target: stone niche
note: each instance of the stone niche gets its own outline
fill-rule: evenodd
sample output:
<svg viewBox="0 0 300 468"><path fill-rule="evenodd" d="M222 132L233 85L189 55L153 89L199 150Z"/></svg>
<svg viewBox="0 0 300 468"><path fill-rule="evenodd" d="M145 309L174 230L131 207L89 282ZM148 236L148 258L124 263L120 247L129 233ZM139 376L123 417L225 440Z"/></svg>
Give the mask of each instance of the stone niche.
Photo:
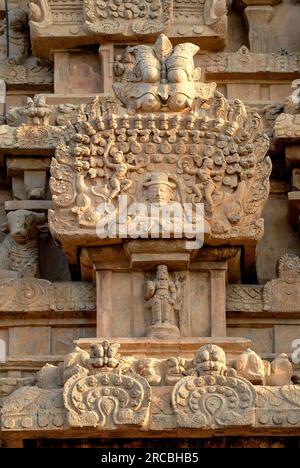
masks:
<svg viewBox="0 0 300 468"><path fill-rule="evenodd" d="M168 339L175 339L193 337L226 337L226 325L225 312L227 265L228 259L236 254L236 249L229 249L219 253L219 258L223 253L223 261L207 261L209 252L202 256L185 248L185 242L175 240L170 247L169 241L158 240L154 241L135 240L118 247L87 248L82 251L81 258L84 273L88 279L93 266L97 292L97 336L122 337L150 337ZM216 259L216 252L211 252L210 259ZM168 302L159 299L163 294Z"/></svg>

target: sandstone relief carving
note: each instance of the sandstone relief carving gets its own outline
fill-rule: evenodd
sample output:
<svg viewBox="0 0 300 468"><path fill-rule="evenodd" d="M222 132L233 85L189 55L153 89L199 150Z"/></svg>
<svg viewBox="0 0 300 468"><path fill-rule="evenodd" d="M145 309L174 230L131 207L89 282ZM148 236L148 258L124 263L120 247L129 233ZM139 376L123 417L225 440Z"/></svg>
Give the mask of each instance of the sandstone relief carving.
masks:
<svg viewBox="0 0 300 468"><path fill-rule="evenodd" d="M8 226L8 233L0 247L0 264L1 268L0 273L2 277L9 277L13 278L26 276L39 277L39 261L38 238L38 227L45 224L46 218L43 213L37 213L26 210L11 211L7 216Z"/></svg>
<svg viewBox="0 0 300 468"><path fill-rule="evenodd" d="M203 2L194 2L188 4L179 0L174 0L174 23L171 28L176 31L176 35L190 37L218 35L222 36L226 39L227 29L227 8L225 0L206 0ZM187 15L189 18L189 25L187 25L186 21Z"/></svg>
<svg viewBox="0 0 300 468"><path fill-rule="evenodd" d="M80 0L67 4L62 0L32 0L30 4L30 26L33 48L40 56L45 57L50 55L52 41L59 37L64 36L66 46L74 47L74 42L81 46L80 38L84 37L85 43L96 44L102 37L108 41L112 39L128 43L128 39L135 39L146 36L153 39L163 32L168 32L172 38L188 37L205 46L205 50L222 50L226 44L227 34L227 8L225 0L205 0L189 4L176 0L143 0L139 1L111 0L107 1L85 0ZM44 44L42 48L40 38Z"/></svg>
<svg viewBox="0 0 300 468"><path fill-rule="evenodd" d="M185 377L178 382L175 386L172 393L172 403L177 419L177 423L179 427L195 428L210 428L234 426L250 426L254 424L255 418L255 413L256 393L254 387L245 379L236 375L236 371L232 369L227 370L225 353L221 348L215 345L205 345L197 351L196 360L195 376Z"/></svg>
<svg viewBox="0 0 300 468"><path fill-rule="evenodd" d="M249 50L247 46L243 46L236 52L226 52L214 54L210 54L200 53L197 57L197 63L203 70L206 74L214 74L219 73L223 74L238 73L294 73L300 69L300 55L297 53L289 53L284 51L272 54L254 53Z"/></svg>
<svg viewBox="0 0 300 468"><path fill-rule="evenodd" d="M237 285L228 285L226 292L227 295L226 300L226 311L249 311L260 312L263 308L263 286Z"/></svg>
<svg viewBox="0 0 300 468"><path fill-rule="evenodd" d="M47 140L52 141L59 137L63 132L57 128L49 127L49 121L52 110L46 103L45 97L42 95L37 95L33 98L27 98L26 106L20 109L16 108L11 110L9 114L9 119L17 119L20 117L25 121L15 129L15 135L18 147L29 148L27 149L43 146Z"/></svg>
<svg viewBox="0 0 300 468"><path fill-rule="evenodd" d="M62 389L54 389L48 390L37 387L31 387L25 386L15 391L5 399L2 409L1 429L4 431L26 431L52 429L58 430L64 426L66 418L66 413L63 407Z"/></svg>
<svg viewBox="0 0 300 468"><path fill-rule="evenodd" d="M21 278L11 279L18 272L3 270L0 282L0 312L4 313L9 312L55 312L61 313L80 310L88 312L96 310L96 292L94 287L91 283L75 282L70 282L52 283L46 280L27 276Z"/></svg>
<svg viewBox="0 0 300 468"><path fill-rule="evenodd" d="M100 35L114 36L115 35L129 36L136 35L150 35L164 31L166 27L170 24L172 12L172 0L151 0L138 2L133 0L128 2L124 0L108 0L110 1L83 0L84 9L85 25L88 32Z"/></svg>
<svg viewBox="0 0 300 468"><path fill-rule="evenodd" d="M262 359L253 350L249 349L241 355L239 357L236 364L236 368L239 375L245 378L255 385L280 386L292 384L293 367L286 354L280 354L271 362Z"/></svg>
<svg viewBox="0 0 300 468"><path fill-rule="evenodd" d="M300 421L300 385L286 385L281 387L257 387L257 408L256 427L271 427L275 428L284 425L290 428L298 426Z"/></svg>
<svg viewBox="0 0 300 468"><path fill-rule="evenodd" d="M16 382L15 386L22 386L14 391L12 382L3 395L1 427L2 431L23 431L65 429L72 427L82 428L93 427L106 430L115 430L124 425L134 425L143 430L149 429L149 422L152 430L207 429L217 430L227 428L263 426L267 427L278 426L284 427L299 426L299 387L283 380L273 383L274 386L262 386L259 357L249 349L241 360L240 371L248 370L248 376L256 381L256 387L226 364L226 356L223 349L213 344L204 345L196 353L194 359L170 358L164 359L144 358L125 356L119 353L120 344L116 343L93 341L89 350L76 347L73 353L66 356L64 362L58 366L46 365L38 373L36 379ZM278 356L272 365L274 375L280 378L287 369L284 356Z"/></svg>
<svg viewBox="0 0 300 468"><path fill-rule="evenodd" d="M182 48L172 49L165 37L161 36L155 45L156 49L163 50L169 66L163 66L150 46L136 46L134 54L140 58L136 68L136 73L143 62L142 95L137 92L130 114L115 102L96 99L86 107L82 106L78 112L76 122L68 126L66 136L57 147L56 158L52 160L50 185L53 196L54 212L49 213L52 234L62 242L74 232L78 232L77 241L81 242L79 233L84 231L95 241L95 226L110 220L109 213L102 214L95 209L100 204L112 202L109 211L117 210L117 197L121 194L127 194L127 208L135 202L147 203L147 197L156 198L147 185L170 187L161 198L163 204L172 200L182 205L188 201L194 206L199 202L204 203L205 215L204 230L208 241L213 242L221 239L225 242L259 240L263 233L263 221L259 215L268 196L271 161L265 155L269 145L268 138L263 134L261 119L257 113L246 109L242 102L236 99L231 105L222 94L213 91L214 87L201 83L198 90L193 61L193 46L184 44ZM126 106L130 100L122 94L124 89L136 89L133 75L127 74L129 81L116 83L115 90ZM173 82L164 99L153 84L165 74L166 86ZM132 219L130 213L124 224L127 229ZM173 113L170 108L173 97L177 103ZM194 207L191 224L195 223L197 211ZM145 81L150 80L149 87L143 88ZM182 50L184 60L177 61ZM197 94L190 94L191 86ZM184 89L184 97L179 96ZM202 101L207 101L204 109Z"/></svg>

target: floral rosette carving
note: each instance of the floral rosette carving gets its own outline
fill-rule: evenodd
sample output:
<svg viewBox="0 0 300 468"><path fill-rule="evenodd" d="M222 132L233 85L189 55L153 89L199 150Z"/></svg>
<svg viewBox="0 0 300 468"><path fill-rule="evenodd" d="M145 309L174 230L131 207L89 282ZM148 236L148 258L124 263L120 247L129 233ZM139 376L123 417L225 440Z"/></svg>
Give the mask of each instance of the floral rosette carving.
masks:
<svg viewBox="0 0 300 468"><path fill-rule="evenodd" d="M77 348L65 361L65 377L69 377L64 384L64 405L68 412L68 420L70 425L76 427L101 427L107 429L113 429L120 425L133 425L144 426L147 422L150 404L150 387L146 379L130 370L130 366L126 365L126 360L122 360L117 353L119 345L105 343L93 346L90 354Z"/></svg>

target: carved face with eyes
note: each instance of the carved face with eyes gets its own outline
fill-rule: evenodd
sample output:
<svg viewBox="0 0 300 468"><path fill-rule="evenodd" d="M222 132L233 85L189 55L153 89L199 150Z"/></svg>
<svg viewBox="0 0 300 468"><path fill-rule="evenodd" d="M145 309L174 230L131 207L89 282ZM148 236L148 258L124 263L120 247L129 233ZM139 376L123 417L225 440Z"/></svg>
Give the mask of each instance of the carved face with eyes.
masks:
<svg viewBox="0 0 300 468"><path fill-rule="evenodd" d="M153 173L150 180L144 183L144 186L146 190L146 196L148 201L152 204L159 206L163 206L169 204L172 200L174 196L174 192L176 185L168 180L167 174L161 173Z"/></svg>
<svg viewBox="0 0 300 468"><path fill-rule="evenodd" d="M168 186L161 184L157 184L149 187L148 186L147 193L147 197L150 203L152 203L161 206L165 205L171 202L173 196L173 192Z"/></svg>
<svg viewBox="0 0 300 468"><path fill-rule="evenodd" d="M223 375L227 368L226 363L226 356L222 348L216 345L206 345L201 348L197 351L196 358L196 368L199 375L206 374L212 374Z"/></svg>

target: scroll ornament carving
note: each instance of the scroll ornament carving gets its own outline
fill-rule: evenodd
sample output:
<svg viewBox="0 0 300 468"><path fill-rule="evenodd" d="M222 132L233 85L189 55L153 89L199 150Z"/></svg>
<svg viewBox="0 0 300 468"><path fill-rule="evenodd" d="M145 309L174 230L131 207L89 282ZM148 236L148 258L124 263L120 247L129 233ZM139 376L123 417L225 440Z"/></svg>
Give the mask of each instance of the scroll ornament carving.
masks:
<svg viewBox="0 0 300 468"><path fill-rule="evenodd" d="M131 36L135 34L142 35L156 34L162 32L170 24L172 13L172 0L110 0L106 1L90 0L84 0L84 13L85 25L88 32L96 34Z"/></svg>
<svg viewBox="0 0 300 468"><path fill-rule="evenodd" d="M48 0L34 0L29 3L29 15L30 23L29 21L30 26L37 26L41 28L46 28L52 21L52 15L51 8L49 4Z"/></svg>
<svg viewBox="0 0 300 468"><path fill-rule="evenodd" d="M263 307L263 286L233 285L229 285L226 290L226 310L234 312L235 311L243 311L260 312Z"/></svg>
<svg viewBox="0 0 300 468"><path fill-rule="evenodd" d="M55 389L47 390L37 387L30 387L26 386L16 390L4 400L2 410L1 429L7 431L25 431L47 429L58 429L64 426L65 422L65 413L63 408L62 393L62 389Z"/></svg>
<svg viewBox="0 0 300 468"><path fill-rule="evenodd" d="M256 425L260 427L271 427L286 426L291 428L300 424L300 385L285 385L280 387L257 387L257 420Z"/></svg>
<svg viewBox="0 0 300 468"><path fill-rule="evenodd" d="M130 364L120 357L118 353L119 344L102 343L93 345L90 354L78 348L65 359L65 375L66 381L64 387L64 405L68 412L68 420L71 427L101 427L107 429L112 429L119 425L136 425L143 426L147 422L150 403L150 386L145 379L131 370Z"/></svg>
<svg viewBox="0 0 300 468"><path fill-rule="evenodd" d="M185 377L178 382L173 389L172 398L172 405L177 418L177 423L179 427L195 428L215 428L253 425L255 418L255 411L256 393L254 387L245 379L236 375L236 371L232 369L227 370L226 365L226 357L224 351L219 347L215 345L206 345L198 350L196 357L196 365L193 376Z"/></svg>
<svg viewBox="0 0 300 468"><path fill-rule="evenodd" d="M278 279L271 280L265 285L263 293L264 301L264 310L276 312L277 311L296 312L300 310L300 258L292 254L286 254L280 258L277 269Z"/></svg>

